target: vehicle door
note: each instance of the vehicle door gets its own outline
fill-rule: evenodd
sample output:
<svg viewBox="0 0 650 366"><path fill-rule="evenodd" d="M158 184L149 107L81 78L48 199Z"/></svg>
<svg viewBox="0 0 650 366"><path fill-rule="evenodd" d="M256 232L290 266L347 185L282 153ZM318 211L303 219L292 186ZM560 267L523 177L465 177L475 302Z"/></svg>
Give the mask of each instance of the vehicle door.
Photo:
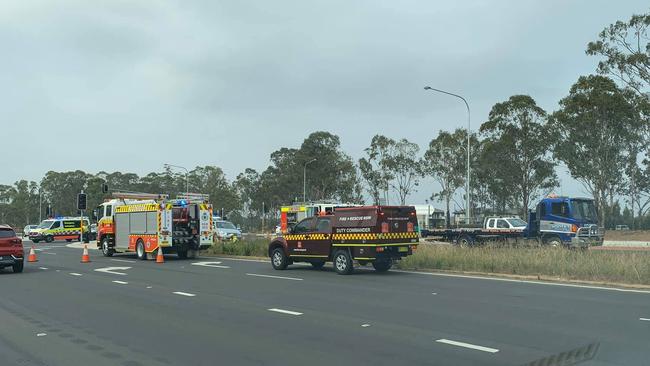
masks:
<svg viewBox="0 0 650 366"><path fill-rule="evenodd" d="M498 230L507 230L511 228L508 222L504 219L497 219L496 226Z"/></svg>
<svg viewBox="0 0 650 366"><path fill-rule="evenodd" d="M288 252L290 256L303 256L307 255L307 246L310 239L310 235L314 232L315 217L311 217L301 221L294 226L290 234L285 236Z"/></svg>
<svg viewBox="0 0 650 366"><path fill-rule="evenodd" d="M324 257L328 257L331 249L331 237L332 229L331 216L325 216L323 217L317 217L314 232L310 234L306 244L307 254L310 255Z"/></svg>
<svg viewBox="0 0 650 366"><path fill-rule="evenodd" d="M495 225L496 219L492 218L489 218L486 224L486 229L495 229L496 227Z"/></svg>

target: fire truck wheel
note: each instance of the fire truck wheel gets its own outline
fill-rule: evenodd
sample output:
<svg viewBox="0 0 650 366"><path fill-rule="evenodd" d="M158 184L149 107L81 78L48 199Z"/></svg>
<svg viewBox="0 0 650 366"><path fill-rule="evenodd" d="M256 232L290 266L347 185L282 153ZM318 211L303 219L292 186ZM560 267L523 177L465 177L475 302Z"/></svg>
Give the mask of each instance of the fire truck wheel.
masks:
<svg viewBox="0 0 650 366"><path fill-rule="evenodd" d="M136 250L137 258L143 260L147 260L147 254L145 250L144 242L140 239L136 242Z"/></svg>
<svg viewBox="0 0 650 366"><path fill-rule="evenodd" d="M53 237L51 236L46 236L45 238L45 242L50 243L53 241Z"/></svg>
<svg viewBox="0 0 650 366"><path fill-rule="evenodd" d="M37 243L41 240L34 239L32 241L33 243Z"/></svg>
<svg viewBox="0 0 650 366"><path fill-rule="evenodd" d="M178 249L177 252L177 256L178 254L179 259L187 259L188 255L188 250L186 249Z"/></svg>
<svg viewBox="0 0 650 366"><path fill-rule="evenodd" d="M353 270L353 264L351 256L347 250L337 250L334 255L334 270L339 274L344 275L351 274Z"/></svg>
<svg viewBox="0 0 650 366"><path fill-rule="evenodd" d="M325 263L325 261L313 261L311 262L310 262L313 268L318 270L322 269Z"/></svg>
<svg viewBox="0 0 650 366"><path fill-rule="evenodd" d="M102 245L101 247L103 256L109 257L113 256L114 252L114 249L109 246L109 242L108 237L105 237L102 241Z"/></svg>
<svg viewBox="0 0 650 366"><path fill-rule="evenodd" d="M372 265L377 272L385 272L389 270L392 266L392 262L389 260L376 260L372 262Z"/></svg>
<svg viewBox="0 0 650 366"><path fill-rule="evenodd" d="M274 269L279 270L283 270L287 268L288 263L288 259L284 252L282 248L275 248L272 253L272 265Z"/></svg>
<svg viewBox="0 0 650 366"><path fill-rule="evenodd" d="M66 239L66 242L72 242L72 239Z"/></svg>

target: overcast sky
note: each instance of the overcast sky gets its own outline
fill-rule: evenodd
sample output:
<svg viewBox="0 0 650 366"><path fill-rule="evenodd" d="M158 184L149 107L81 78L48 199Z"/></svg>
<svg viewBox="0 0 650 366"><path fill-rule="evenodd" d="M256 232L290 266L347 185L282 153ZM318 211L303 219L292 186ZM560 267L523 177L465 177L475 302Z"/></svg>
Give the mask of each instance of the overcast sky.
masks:
<svg viewBox="0 0 650 366"><path fill-rule="evenodd" d="M580 75L593 73L598 59L585 55L585 47L608 24L649 10L647 1L301 1L49 1L4 0L0 5L0 81L2 160L0 183L11 183L19 179L39 180L47 170L121 171L141 174L161 170L164 162L185 166L214 165L222 167L230 180L247 167L263 170L269 164L269 154L282 146L297 147L310 132L324 129L340 136L344 150L357 160L375 133L417 142L423 150L439 130L466 126L465 106L458 99L423 91L424 84L465 95L472 109L472 130L485 121L492 105L516 94L529 94L550 113ZM422 204L436 187L427 179L409 201ZM585 195L579 184L562 174L562 193Z"/></svg>

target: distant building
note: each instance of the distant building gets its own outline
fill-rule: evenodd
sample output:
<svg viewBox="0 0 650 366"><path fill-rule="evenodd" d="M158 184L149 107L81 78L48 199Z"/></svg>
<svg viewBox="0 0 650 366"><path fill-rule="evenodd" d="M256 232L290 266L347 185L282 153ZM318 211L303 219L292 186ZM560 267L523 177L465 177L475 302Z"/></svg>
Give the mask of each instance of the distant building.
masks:
<svg viewBox="0 0 650 366"><path fill-rule="evenodd" d="M423 204L425 205L419 204L421 205L410 205L415 207L417 220L418 220L418 226L422 229L442 228L445 227L445 211L434 207L431 205Z"/></svg>

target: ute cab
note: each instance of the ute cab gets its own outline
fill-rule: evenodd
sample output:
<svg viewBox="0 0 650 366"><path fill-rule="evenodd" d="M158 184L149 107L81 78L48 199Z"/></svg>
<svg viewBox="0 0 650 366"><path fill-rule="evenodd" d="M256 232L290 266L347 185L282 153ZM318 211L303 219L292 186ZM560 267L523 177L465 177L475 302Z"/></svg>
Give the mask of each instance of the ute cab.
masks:
<svg viewBox="0 0 650 366"><path fill-rule="evenodd" d="M389 270L394 262L413 253L418 243L418 231L416 214L413 206L359 206L357 207L341 207L328 214L324 213L304 219L291 228L288 234L274 239L269 245L268 253L274 268L281 271L294 262L308 262L318 269L329 261L333 262L335 271L340 274L350 274L353 270L353 260L362 265L371 263L377 271L382 272Z"/></svg>

